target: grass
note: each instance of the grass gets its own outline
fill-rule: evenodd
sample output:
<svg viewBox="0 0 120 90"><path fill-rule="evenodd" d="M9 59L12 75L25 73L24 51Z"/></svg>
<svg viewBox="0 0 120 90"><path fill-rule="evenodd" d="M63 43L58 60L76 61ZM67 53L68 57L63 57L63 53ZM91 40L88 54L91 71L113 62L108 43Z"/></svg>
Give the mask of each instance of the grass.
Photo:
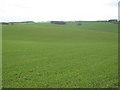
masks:
<svg viewBox="0 0 120 90"><path fill-rule="evenodd" d="M64 88L101 88L116 87L118 80L118 40L117 25L109 23L83 23L82 26L77 26L76 23L69 23L66 25L58 25L47 23L39 23L37 24L29 24L7 25L3 25L3 87L8 88Z"/></svg>

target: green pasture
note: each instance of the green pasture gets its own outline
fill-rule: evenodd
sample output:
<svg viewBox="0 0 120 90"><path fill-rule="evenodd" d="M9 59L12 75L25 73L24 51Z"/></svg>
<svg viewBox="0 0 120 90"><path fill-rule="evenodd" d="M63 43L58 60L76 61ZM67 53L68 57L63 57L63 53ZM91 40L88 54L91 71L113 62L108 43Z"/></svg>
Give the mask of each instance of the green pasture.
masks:
<svg viewBox="0 0 120 90"><path fill-rule="evenodd" d="M84 22L80 27L75 23L68 23L65 25L59 25L47 23L39 23L25 24L7 25L3 25L2 27L3 45L2 49L3 59L2 63L3 69L2 67L3 72L2 73L3 87L6 88L100 88L117 87L118 77L118 28L117 24L107 23Z"/></svg>

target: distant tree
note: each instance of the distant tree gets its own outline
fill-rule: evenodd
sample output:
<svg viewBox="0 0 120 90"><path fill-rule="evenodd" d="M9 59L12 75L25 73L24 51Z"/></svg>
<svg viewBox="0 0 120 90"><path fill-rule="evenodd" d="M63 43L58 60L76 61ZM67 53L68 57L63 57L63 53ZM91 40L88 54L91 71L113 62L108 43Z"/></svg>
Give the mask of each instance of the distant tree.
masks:
<svg viewBox="0 0 120 90"><path fill-rule="evenodd" d="M80 26L82 25L82 22L80 21L76 21L77 25Z"/></svg>
<svg viewBox="0 0 120 90"><path fill-rule="evenodd" d="M118 23L118 20L116 19L111 19L109 20L108 21L108 22L116 24Z"/></svg>
<svg viewBox="0 0 120 90"><path fill-rule="evenodd" d="M10 24L6 22L2 22L2 25L8 25Z"/></svg>
<svg viewBox="0 0 120 90"><path fill-rule="evenodd" d="M83 24L79 23L76 25L80 26Z"/></svg>
<svg viewBox="0 0 120 90"><path fill-rule="evenodd" d="M52 24L56 24L63 25L67 23L63 21L62 21L51 21Z"/></svg>
<svg viewBox="0 0 120 90"><path fill-rule="evenodd" d="M117 19L111 19L109 20L107 21L109 22L117 22Z"/></svg>

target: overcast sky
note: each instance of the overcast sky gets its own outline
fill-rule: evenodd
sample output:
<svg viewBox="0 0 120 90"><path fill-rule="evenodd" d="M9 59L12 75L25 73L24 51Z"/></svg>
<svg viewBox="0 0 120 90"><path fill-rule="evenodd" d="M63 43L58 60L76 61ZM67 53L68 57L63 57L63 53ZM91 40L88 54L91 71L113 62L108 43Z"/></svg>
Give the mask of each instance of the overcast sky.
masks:
<svg viewBox="0 0 120 90"><path fill-rule="evenodd" d="M117 19L118 17L118 4L119 0L1 0L0 3L0 22L7 21L42 21L59 20L100 20Z"/></svg>

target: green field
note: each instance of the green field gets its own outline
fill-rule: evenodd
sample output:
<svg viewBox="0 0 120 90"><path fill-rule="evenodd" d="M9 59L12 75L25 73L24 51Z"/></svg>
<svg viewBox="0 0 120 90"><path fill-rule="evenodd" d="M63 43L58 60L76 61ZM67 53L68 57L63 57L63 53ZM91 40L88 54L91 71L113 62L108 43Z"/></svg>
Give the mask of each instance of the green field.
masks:
<svg viewBox="0 0 120 90"><path fill-rule="evenodd" d="M77 26L76 23L68 23L65 25L59 25L47 23L20 24L12 25L3 25L3 61L3 87L8 88L64 88L98 88L117 87L118 79L118 29L117 24L107 23L103 23L87 22L80 25L82 26Z"/></svg>

